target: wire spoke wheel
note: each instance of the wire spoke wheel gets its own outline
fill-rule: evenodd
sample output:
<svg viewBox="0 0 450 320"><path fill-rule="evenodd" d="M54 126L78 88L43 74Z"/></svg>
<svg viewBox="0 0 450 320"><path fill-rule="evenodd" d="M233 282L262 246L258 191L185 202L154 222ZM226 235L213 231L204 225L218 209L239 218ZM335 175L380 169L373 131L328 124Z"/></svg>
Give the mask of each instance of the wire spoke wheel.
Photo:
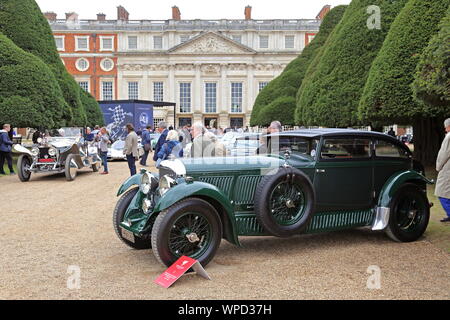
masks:
<svg viewBox="0 0 450 320"><path fill-rule="evenodd" d="M277 223L281 225L289 225L294 224L300 220L305 212L306 204L306 200L301 186L295 183L286 181L282 181L274 188L270 196L269 205L270 212Z"/></svg>
<svg viewBox="0 0 450 320"><path fill-rule="evenodd" d="M212 233L211 225L206 217L199 213L187 212L178 218L174 223L169 236L169 248L172 254L177 257L186 256L197 258L205 252L211 243Z"/></svg>

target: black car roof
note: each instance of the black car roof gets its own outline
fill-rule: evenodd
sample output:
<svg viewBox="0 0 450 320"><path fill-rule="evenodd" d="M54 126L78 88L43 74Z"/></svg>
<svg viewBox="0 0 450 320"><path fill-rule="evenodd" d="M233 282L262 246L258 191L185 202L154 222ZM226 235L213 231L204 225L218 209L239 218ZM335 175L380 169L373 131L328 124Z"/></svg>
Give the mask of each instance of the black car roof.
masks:
<svg viewBox="0 0 450 320"><path fill-rule="evenodd" d="M311 138L315 138L325 136L355 136L381 138L389 141L401 147L406 150L409 150L409 148L395 138L386 134L378 132L372 131L368 131L352 129L328 128L321 128L319 129L304 129L288 131L280 132L267 135L268 137L279 136L295 136Z"/></svg>
<svg viewBox="0 0 450 320"><path fill-rule="evenodd" d="M375 136L388 137L392 138L392 137L383 133L376 132L372 131L367 131L352 129L327 128L320 129L304 129L288 131L274 133L267 136L298 136L311 137L330 136L330 135L334 136L343 135L341 136L356 135L362 135L366 136L368 135Z"/></svg>

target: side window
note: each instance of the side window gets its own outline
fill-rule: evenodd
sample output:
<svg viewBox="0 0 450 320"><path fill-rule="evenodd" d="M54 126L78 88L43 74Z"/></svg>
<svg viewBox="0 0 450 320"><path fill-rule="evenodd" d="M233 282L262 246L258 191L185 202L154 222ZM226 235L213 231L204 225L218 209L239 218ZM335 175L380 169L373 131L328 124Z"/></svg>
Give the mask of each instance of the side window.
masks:
<svg viewBox="0 0 450 320"><path fill-rule="evenodd" d="M375 155L378 157L403 158L408 158L409 154L397 146L393 144L386 141L380 140L376 142L375 151Z"/></svg>
<svg viewBox="0 0 450 320"><path fill-rule="evenodd" d="M326 160L329 159L366 159L371 157L370 147L371 145L371 139L352 139L347 138L343 139L335 138L325 139L321 151L321 158Z"/></svg>

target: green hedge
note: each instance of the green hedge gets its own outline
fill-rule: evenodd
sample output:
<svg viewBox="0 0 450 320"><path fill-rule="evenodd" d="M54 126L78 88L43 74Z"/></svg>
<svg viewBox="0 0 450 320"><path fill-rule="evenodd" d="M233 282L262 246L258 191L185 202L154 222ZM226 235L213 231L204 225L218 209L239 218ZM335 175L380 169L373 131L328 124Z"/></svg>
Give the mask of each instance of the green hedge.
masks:
<svg viewBox="0 0 450 320"><path fill-rule="evenodd" d="M31 54L26 52L17 46L4 35L0 33L0 123L9 123L19 127L42 127L52 128L64 125L63 114L67 107L66 103L63 98L61 90L53 73L40 59Z"/></svg>
<svg viewBox="0 0 450 320"><path fill-rule="evenodd" d="M402 123L411 123L411 118L425 114L424 105L419 103L414 99L411 85L414 80L417 65L424 49L428 44L430 40L439 30L438 26L440 21L445 16L450 0L409 0L392 25L387 37L379 54L372 65L359 106L359 118L366 122L373 120Z"/></svg>
<svg viewBox="0 0 450 320"><path fill-rule="evenodd" d="M319 31L312 42L307 46L299 56L286 66L285 70L276 78L269 83L258 95L253 106L250 125L266 125L274 120L280 120L280 117L275 115L272 111L277 107L273 103L276 101L286 101L286 99L279 100L279 98L286 97L294 98L302 82L304 76L309 65L314 58L317 52L323 45L334 28L338 23L342 17L347 6L337 6L330 11L325 17L322 23ZM279 112L283 113L283 117L290 120L291 125L294 121L294 109L286 110L280 108ZM271 108L267 112L263 112L263 108ZM265 118L269 115L274 115L270 118ZM286 105L284 103L279 107Z"/></svg>
<svg viewBox="0 0 450 320"><path fill-rule="evenodd" d="M334 127L345 127L358 125L357 110L371 64L376 57L388 32L391 24L407 1L403 0L394 1L386 0L353 0L347 9L335 32L330 36L323 53L314 73L303 82L302 93L299 97L298 104L302 112L300 116L304 124ZM368 21L374 11L367 9L373 5L378 6L380 10L381 24L381 29L368 27Z"/></svg>
<svg viewBox="0 0 450 320"><path fill-rule="evenodd" d="M275 101L271 102L268 106L264 107L260 113L260 119L266 119L261 121L261 126L266 126L270 125L271 121L278 120L284 125L295 125L293 115L295 111L296 103L294 96L280 96Z"/></svg>
<svg viewBox="0 0 450 320"><path fill-rule="evenodd" d="M2 0L0 3L0 31L10 38L16 45L42 59L53 70L68 106L64 113L67 125L78 126L83 126L87 124L86 112L85 108L90 107L83 105L81 98L82 94L81 89L72 76L68 73L59 56L51 29L46 19L41 12L39 7L34 0Z"/></svg>
<svg viewBox="0 0 450 320"><path fill-rule="evenodd" d="M416 70L415 80L413 86L414 96L421 102L425 103L426 113L435 115L440 114L446 116L450 116L450 8L441 22L439 33L434 36L425 50L422 55Z"/></svg>

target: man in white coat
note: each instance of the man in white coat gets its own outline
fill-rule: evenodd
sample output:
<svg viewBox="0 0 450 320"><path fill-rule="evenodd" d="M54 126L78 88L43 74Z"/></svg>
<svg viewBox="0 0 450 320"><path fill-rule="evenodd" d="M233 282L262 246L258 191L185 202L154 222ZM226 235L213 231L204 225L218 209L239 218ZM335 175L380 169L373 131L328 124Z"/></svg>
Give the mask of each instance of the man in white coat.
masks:
<svg viewBox="0 0 450 320"><path fill-rule="evenodd" d="M438 176L436 184L435 194L439 199L445 211L446 211L447 217L441 220L441 222L450 222L450 118L447 118L444 123L446 134L437 158L436 167L437 172L438 170Z"/></svg>

